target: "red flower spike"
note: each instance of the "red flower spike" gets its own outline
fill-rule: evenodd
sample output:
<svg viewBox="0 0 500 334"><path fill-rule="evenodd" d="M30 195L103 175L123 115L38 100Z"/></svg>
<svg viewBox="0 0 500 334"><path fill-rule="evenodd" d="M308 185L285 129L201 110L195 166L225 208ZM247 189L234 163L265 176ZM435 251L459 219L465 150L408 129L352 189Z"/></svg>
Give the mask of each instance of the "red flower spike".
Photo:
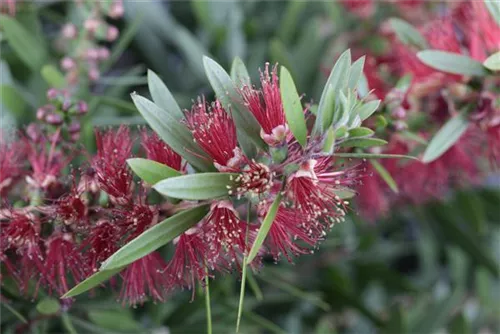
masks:
<svg viewBox="0 0 500 334"><path fill-rule="evenodd" d="M261 81L261 89L259 90L245 85L241 90L241 94L245 104L252 113L262 128L261 135L265 142L272 146L276 146L284 142L289 132L285 117L280 91L277 70L277 65L275 65L270 74L269 69L269 62L265 66L265 71L261 73L260 77Z"/></svg>
<svg viewBox="0 0 500 334"><path fill-rule="evenodd" d="M251 160L240 175L239 175L233 180L236 186L228 186L229 190L228 195L237 195L239 199L240 197L246 194L250 194L252 196L256 196L270 190L272 186L273 173L268 166L261 163L257 163L255 160Z"/></svg>
<svg viewBox="0 0 500 334"><path fill-rule="evenodd" d="M249 245L253 239L252 235L255 234L255 229L249 227L249 231L248 244L246 241L247 223L239 219L238 214L230 201L220 201L212 204L210 212L206 218L203 225L205 241L209 246L211 252L216 259L219 254L224 254L231 263L238 262L249 250Z"/></svg>
<svg viewBox="0 0 500 334"><path fill-rule="evenodd" d="M108 193L117 204L124 205L130 203L133 187L133 178L131 173L127 166L126 161L131 155L132 143L130 136L129 129L125 126L121 126L117 131L110 130L103 134L96 130L97 153L92 162L92 166L95 172L96 179L101 189Z"/></svg>
<svg viewBox="0 0 500 334"><path fill-rule="evenodd" d="M268 237L266 239L265 244L269 250L275 261L279 260L281 256L285 256L289 262L292 262L292 256L296 256L302 254L312 253L313 251L301 246L297 244L298 240L302 241L306 245L313 247L317 244L320 239L309 234L304 228L304 222L308 220L305 214L297 210L281 206L278 211L269 231Z"/></svg>
<svg viewBox="0 0 500 334"><path fill-rule="evenodd" d="M47 284L50 294L54 289L58 295L62 295L69 290L69 288L77 284L87 277L88 271L85 261L74 240L72 235L69 233L55 232L46 243L47 253L46 251L45 269L43 273L42 283ZM67 282L70 276L73 282Z"/></svg>
<svg viewBox="0 0 500 334"><path fill-rule="evenodd" d="M26 152L24 143L20 142L14 142L8 143L3 140L3 135L5 134L0 133L0 155L2 158L0 161L0 196L4 197L15 183L22 175L24 173L22 160Z"/></svg>
<svg viewBox="0 0 500 334"><path fill-rule="evenodd" d="M348 10L362 18L368 18L374 14L375 12L375 4L373 0L341 0L341 2Z"/></svg>
<svg viewBox="0 0 500 334"><path fill-rule="evenodd" d="M181 156L171 149L166 143L161 140L157 134L153 132L150 136L147 131L143 129L141 136L141 144L143 148L146 152L147 159L153 160L168 166L176 170L181 171L182 169L182 160Z"/></svg>
<svg viewBox="0 0 500 334"><path fill-rule="evenodd" d="M54 213L58 218L62 220L64 224L69 225L76 223L78 228L88 223L88 212L87 201L83 197L83 193L78 190L76 184L73 184L71 190L65 195L57 200L55 204L48 209L48 213Z"/></svg>
<svg viewBox="0 0 500 334"><path fill-rule="evenodd" d="M150 296L152 300L161 302L165 301L166 297L172 286L169 277L163 274L162 270L166 265L159 252L154 252L129 265L121 276L123 280L120 296L120 300L122 300L123 304L128 303L131 305L142 304Z"/></svg>
<svg viewBox="0 0 500 334"><path fill-rule="evenodd" d="M235 124L232 119L223 108L219 101L215 101L208 109L205 100L199 98L197 102L193 106L191 111L186 114L186 123L193 136L196 143L214 160L214 164L217 169L221 171L233 171L238 169L243 157L241 151L237 146L237 137Z"/></svg>
<svg viewBox="0 0 500 334"><path fill-rule="evenodd" d="M213 267L218 259L207 257L215 255L210 252L209 246L206 244L203 232L199 227L195 227L188 230L174 240L175 251L165 270L169 278L178 285L189 289L193 289L193 299L195 285L197 281L203 281L206 275L206 267Z"/></svg>
<svg viewBox="0 0 500 334"><path fill-rule="evenodd" d="M118 248L118 242L122 235L118 226L112 222L102 219L97 222L90 230L89 235L80 245L80 249L85 252L84 255L87 261L86 262L93 272L97 272L100 266L100 264L113 254Z"/></svg>
<svg viewBox="0 0 500 334"><path fill-rule="evenodd" d="M14 212L8 215L6 222L2 223L0 233L0 244L2 247L1 252L4 253L10 249L20 259L12 262L5 262L6 266L10 263L10 269L15 271L14 279L15 278L21 291L26 291L30 279L36 277L45 270L45 266L42 248L42 241L40 235L40 223L35 221L35 217L16 213ZM18 268L14 269L17 263Z"/></svg>
<svg viewBox="0 0 500 334"><path fill-rule="evenodd" d="M151 206L142 203L138 203L131 208L124 210L116 210L117 215L123 217L122 219L118 219L118 223L123 231L128 232L127 242L133 239L158 222L158 211ZM140 198L135 200L140 202L144 200Z"/></svg>

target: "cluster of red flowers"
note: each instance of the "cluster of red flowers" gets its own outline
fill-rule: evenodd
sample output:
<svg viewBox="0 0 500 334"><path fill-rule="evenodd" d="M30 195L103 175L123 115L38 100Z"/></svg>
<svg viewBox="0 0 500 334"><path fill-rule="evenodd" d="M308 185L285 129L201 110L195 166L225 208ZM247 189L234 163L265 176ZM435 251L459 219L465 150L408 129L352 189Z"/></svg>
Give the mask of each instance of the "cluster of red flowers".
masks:
<svg viewBox="0 0 500 334"><path fill-rule="evenodd" d="M261 88L246 86L241 88L241 97L261 126L261 136L271 146L288 152L284 160L276 162L248 158L238 144L236 127L230 114L226 112L218 100L210 104L200 97L182 121L192 134L194 140L204 151L219 171L236 173L232 184L228 186L228 198L211 201L209 213L196 225L178 236L173 243L175 251L168 262L156 251L132 263L121 272L121 299L132 304L142 303L147 297L162 302L168 293L176 287L192 289L215 271L241 269L244 256L248 254L261 221L265 217L276 197L283 197L263 248L251 265L257 268L264 254L271 254L276 261L283 257L291 261L293 256L310 252L324 237L333 224L344 220L348 204L338 193L358 183L358 170L357 166L345 168L335 163L333 157L322 155L320 143L313 140L303 148L293 137L286 122L275 67L271 71L267 66L261 76ZM96 131L97 153L65 182L63 172L74 153L67 150L68 142L61 136L63 124L46 122L53 134L40 133L34 138L27 133L21 141L1 142L0 151L5 158L0 166L1 195L12 203L16 199L28 206L3 208L1 212L0 256L8 273L17 281L22 291L27 291L30 280L60 295L99 269L99 265L122 246L179 209L197 205L191 202L149 204L147 197L147 186L135 183L126 161L132 156L133 140L129 129L125 126L104 132ZM188 172L183 159L158 137L143 130L141 134L141 150L146 158L166 165L184 174ZM233 204L245 197L251 205ZM252 214L258 216L249 220L243 216ZM47 105L44 110L56 108Z"/></svg>
<svg viewBox="0 0 500 334"><path fill-rule="evenodd" d="M499 79L493 75L481 78L480 86L467 76L442 72L426 65L417 56L420 47L406 44L400 40L389 23L383 22L380 28L380 34L389 46L386 53L368 55L365 71L369 87L377 97L385 101L385 116L391 126L384 132L388 135L389 144L380 152L387 153L422 155L425 145L439 128L466 106L471 110L466 114L469 122L468 129L454 145L435 161L427 164L418 161L404 162L386 160L381 163L399 185L399 194L394 194L374 169L370 170L376 177L366 179L364 186L360 188L359 207L367 218L374 219L390 210L391 206L403 203L417 203L444 196L454 187L474 184L480 181L485 172L484 160L489 161L492 167L500 165L500 132ZM422 2L413 4L433 19L422 25L417 18L405 17L414 24L427 44L426 49L438 50L464 55L481 62L494 53L500 51L500 28L482 1L465 1L461 2L448 2L440 8L437 15L433 4ZM393 78L411 77L410 87L396 88L388 75ZM375 6L374 1L365 1L365 6Z"/></svg>

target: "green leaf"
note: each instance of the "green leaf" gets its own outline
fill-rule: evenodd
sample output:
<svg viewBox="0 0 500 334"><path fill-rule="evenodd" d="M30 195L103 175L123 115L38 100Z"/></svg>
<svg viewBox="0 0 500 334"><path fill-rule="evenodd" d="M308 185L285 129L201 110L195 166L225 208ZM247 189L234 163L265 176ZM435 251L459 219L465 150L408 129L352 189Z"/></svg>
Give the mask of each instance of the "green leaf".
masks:
<svg viewBox="0 0 500 334"><path fill-rule="evenodd" d="M247 69L241 58L237 57L233 60L230 73L231 78L238 88L239 87L246 86L250 86L251 84L251 80Z"/></svg>
<svg viewBox="0 0 500 334"><path fill-rule="evenodd" d="M22 322L26 324L28 323L27 319L12 306L8 303L5 301L3 301L0 305L5 308L9 311L17 318Z"/></svg>
<svg viewBox="0 0 500 334"><path fill-rule="evenodd" d="M134 93L131 96L134 103L141 114L146 120L150 126L172 149L183 157L195 168L202 171L209 171L214 169L211 159L195 143L189 130L181 123L177 120L168 112L162 109L149 100Z"/></svg>
<svg viewBox="0 0 500 334"><path fill-rule="evenodd" d="M143 180L149 184L152 185L164 179L165 179L182 175L180 172L168 166L155 161L146 159L138 158L127 159L127 162L131 169Z"/></svg>
<svg viewBox="0 0 500 334"><path fill-rule="evenodd" d="M401 42L408 45L413 45L421 49L425 49L429 46L426 40L419 31L410 24L402 19L396 18L390 18L389 22L396 35Z"/></svg>
<svg viewBox="0 0 500 334"><path fill-rule="evenodd" d="M66 81L64 76L55 66L51 65L45 65L41 70L41 74L44 79L50 86L55 88L60 89L64 88L66 85Z"/></svg>
<svg viewBox="0 0 500 334"><path fill-rule="evenodd" d="M281 195L281 191L276 197L260 226L259 230L251 249L247 258L247 263L250 264L254 260L266 238L269 231L278 211L279 207L281 203L282 193Z"/></svg>
<svg viewBox="0 0 500 334"><path fill-rule="evenodd" d="M412 74L406 74L397 81L395 88L396 88L401 91L401 93L405 94L407 92L411 85L413 78Z"/></svg>
<svg viewBox="0 0 500 334"><path fill-rule="evenodd" d="M489 73L481 63L467 56L449 52L437 50L425 50L417 53L417 57L425 64L437 70L453 74L472 76L484 76Z"/></svg>
<svg viewBox="0 0 500 334"><path fill-rule="evenodd" d="M390 317L381 333L393 334L397 333L399 334L403 334L407 333L406 324L404 314L402 308L396 305L392 307L391 306Z"/></svg>
<svg viewBox="0 0 500 334"><path fill-rule="evenodd" d="M280 91L287 122L293 135L302 146L305 147L307 140L307 129L304 114L299 96L292 78L288 70L282 66L280 72Z"/></svg>
<svg viewBox="0 0 500 334"><path fill-rule="evenodd" d="M377 138L355 138L351 139L348 139L338 145L341 147L353 147L366 148L378 146L382 146L387 144L387 141Z"/></svg>
<svg viewBox="0 0 500 334"><path fill-rule="evenodd" d="M14 87L10 85L0 85L0 101L4 107L8 110L14 115L19 122L25 120L27 103L21 93Z"/></svg>
<svg viewBox="0 0 500 334"><path fill-rule="evenodd" d="M364 127L358 127L356 128L350 129L348 132L349 138L360 137L366 137L370 136L374 134L374 131L368 128Z"/></svg>
<svg viewBox="0 0 500 334"><path fill-rule="evenodd" d="M332 154L333 154L335 148L335 144L336 134L334 129L332 128L334 127L331 127L327 130L326 135L323 144L323 152L324 152L331 155Z"/></svg>
<svg viewBox="0 0 500 334"><path fill-rule="evenodd" d="M36 305L36 307L37 311L42 314L47 315L55 314L59 312L60 308L60 304L58 300L53 298L47 297L43 299Z"/></svg>
<svg viewBox="0 0 500 334"><path fill-rule="evenodd" d="M126 310L89 310L88 315L90 321L102 328L111 330L122 331L136 332L136 333L141 331L141 326L134 320L131 312L126 312Z"/></svg>
<svg viewBox="0 0 500 334"><path fill-rule="evenodd" d="M184 114L169 90L163 82L153 70L148 70L147 79L148 77L148 85L150 93L155 104L159 107L171 114L175 119L180 120L184 118Z"/></svg>
<svg viewBox="0 0 500 334"><path fill-rule="evenodd" d="M493 71L500 71L500 51L498 52L497 52L488 57L483 63L484 66L489 69Z"/></svg>
<svg viewBox="0 0 500 334"><path fill-rule="evenodd" d="M0 26L2 31L2 35L6 38L9 44L21 60L34 71L38 71L46 61L47 57L47 52L43 44L41 43L32 35L17 21L15 19L5 15L0 15Z"/></svg>
<svg viewBox="0 0 500 334"><path fill-rule="evenodd" d="M208 206L204 205L183 211L168 218L150 228L129 242L108 258L101 266L100 270L112 270L123 267L151 253L169 242L199 222L208 212Z"/></svg>
<svg viewBox="0 0 500 334"><path fill-rule="evenodd" d="M498 26L500 26L500 4L498 1L484 0L484 3L492 16L495 20Z"/></svg>
<svg viewBox="0 0 500 334"><path fill-rule="evenodd" d="M327 90L324 103L324 108L322 112L323 126L330 128L332 124L335 116L338 120L340 117L338 114L342 112L341 108L336 104L336 98L334 88L330 85ZM317 118L318 120L318 116L316 113Z"/></svg>
<svg viewBox="0 0 500 334"><path fill-rule="evenodd" d="M339 58L335 64L325 85L325 87L322 93L318 107L317 116L315 124L315 133L322 133L326 131L330 125L326 123L325 117L325 113L327 100L327 96L331 86L333 90L333 94L338 95L336 94L347 87L349 77L349 73L351 65L351 54L350 50L346 50Z"/></svg>
<svg viewBox="0 0 500 334"><path fill-rule="evenodd" d="M370 162L379 175L386 183L394 193L399 193L399 190L397 184L390 174L378 161L374 160L370 160Z"/></svg>
<svg viewBox="0 0 500 334"><path fill-rule="evenodd" d="M335 153L334 156L342 158L354 158L369 159L390 158L410 159L415 160L419 160L415 157L406 155L392 154L387 154L365 153Z"/></svg>
<svg viewBox="0 0 500 334"><path fill-rule="evenodd" d="M67 312L63 312L61 316L62 322L65 328L69 334L77 334L77 332L73 325L71 320Z"/></svg>
<svg viewBox="0 0 500 334"><path fill-rule="evenodd" d="M443 127L439 130L431 140L424 153L422 160L425 163L429 163L437 159L456 143L463 134L467 129L469 125L468 121L463 114L460 114L447 121Z"/></svg>
<svg viewBox="0 0 500 334"><path fill-rule="evenodd" d="M449 329L449 333L458 334L472 334L473 332L471 328L471 326L467 319L463 313L461 313L456 315L450 324Z"/></svg>
<svg viewBox="0 0 500 334"><path fill-rule="evenodd" d="M358 115L361 119L363 121L370 117L378 108L380 104L381 100L375 100L364 104L360 106L355 109L354 113Z"/></svg>
<svg viewBox="0 0 500 334"><path fill-rule="evenodd" d="M239 175L235 173L201 173L197 174L193 174L180 176L167 179L159 182L152 187L163 195L179 199L194 200L202 200L226 197L229 195L230 189L234 183L234 179Z"/></svg>
<svg viewBox="0 0 500 334"><path fill-rule="evenodd" d="M76 296L93 288L102 283L121 271L124 267L110 270L100 271L97 272L80 283L74 287L64 294L61 298L68 298Z"/></svg>
<svg viewBox="0 0 500 334"><path fill-rule="evenodd" d="M292 0L287 3L286 9L280 23L278 31L278 35L282 41L286 43L290 42L291 38L293 37L294 33L298 28L298 20L304 8L308 4L303 1Z"/></svg>
<svg viewBox="0 0 500 334"><path fill-rule="evenodd" d="M231 115L238 130L239 130L252 139L255 144L264 149L265 144L260 136L260 125L251 113L244 105L242 99L229 75L218 63L206 56L203 57L203 62L206 74L213 89L227 112Z"/></svg>
<svg viewBox="0 0 500 334"><path fill-rule="evenodd" d="M364 66L365 62L365 56L362 56L353 63L350 70L348 82L348 87L352 90L356 89L363 73Z"/></svg>

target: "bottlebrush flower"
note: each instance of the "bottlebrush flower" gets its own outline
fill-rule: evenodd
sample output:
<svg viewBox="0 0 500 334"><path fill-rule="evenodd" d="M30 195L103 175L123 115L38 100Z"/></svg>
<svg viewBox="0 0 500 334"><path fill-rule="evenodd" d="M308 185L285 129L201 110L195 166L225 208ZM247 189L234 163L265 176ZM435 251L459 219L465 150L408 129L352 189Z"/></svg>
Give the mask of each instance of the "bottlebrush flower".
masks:
<svg viewBox="0 0 500 334"><path fill-rule="evenodd" d="M92 162L92 167L95 172L96 179L101 189L112 196L112 200L120 204L125 204L130 202L133 188L133 182L132 175L126 164L126 160L131 156L132 142L130 136L129 129L125 126L120 126L117 131L109 130L103 134L96 130L96 135L97 153Z"/></svg>
<svg viewBox="0 0 500 334"><path fill-rule="evenodd" d="M277 71L277 65L274 66L271 72L269 72L269 63L266 63L264 72L260 73L261 89L259 90L249 86L245 86L241 88L241 93L245 104L254 116L262 128L261 131L261 136L268 145L275 146L281 144L285 141L289 131L286 121L280 93L279 82Z"/></svg>
<svg viewBox="0 0 500 334"><path fill-rule="evenodd" d="M215 255L210 251L210 247L205 241L202 228L197 226L189 229L174 240L175 250L173 255L166 267L164 271L173 283L181 287L186 287L193 290L193 299L195 285L198 281L202 281L206 276L207 267L213 268L219 256L213 257L209 257Z"/></svg>
<svg viewBox="0 0 500 334"><path fill-rule="evenodd" d="M376 219L389 212L390 204L390 199L387 195L388 188L377 172L373 168L369 167L366 172L368 176L364 178L361 184L356 188L358 193L357 200L358 207L363 218L373 223Z"/></svg>
<svg viewBox="0 0 500 334"><path fill-rule="evenodd" d="M191 111L186 114L186 123L193 136L196 143L214 160L214 164L217 169L221 171L229 171L238 169L242 161L242 152L237 146L237 141L236 128L232 119L223 108L219 101L215 101L208 109L205 100L199 98L197 102L193 106Z"/></svg>
<svg viewBox="0 0 500 334"><path fill-rule="evenodd" d="M485 152L493 166L500 166L500 107L495 105L495 96L491 93L483 93L480 97L476 110L470 114L470 118L481 132L486 139Z"/></svg>
<svg viewBox="0 0 500 334"><path fill-rule="evenodd" d="M74 237L71 233L59 232L55 232L46 242L46 260L45 258L42 282L47 285L50 294L54 289L60 296L68 291L72 285L68 285L68 277L71 277L72 284L76 284L86 278L89 271L85 261L75 242Z"/></svg>
<svg viewBox="0 0 500 334"><path fill-rule="evenodd" d="M182 157L172 150L166 143L162 141L156 133L148 134L147 130L143 130L141 136L141 144L146 153L147 158L163 164L168 166L174 169L179 171L183 170L182 165Z"/></svg>
<svg viewBox="0 0 500 334"><path fill-rule="evenodd" d="M81 244L80 248L87 260L86 262L92 271L96 273L101 264L118 249L118 242L122 236L119 226L116 223L106 219L100 219L89 229L88 236Z"/></svg>
<svg viewBox="0 0 500 334"><path fill-rule="evenodd" d="M249 246L254 238L255 232L255 227L247 225L247 222L243 221L238 217L238 213L235 209L230 201L224 200L213 203L211 206L210 212L204 221L203 225L205 242L209 245L210 252L216 257L222 254L222 257L227 259L230 263L228 264L236 263L244 257L245 253L249 251Z"/></svg>
<svg viewBox="0 0 500 334"><path fill-rule="evenodd" d="M22 160L25 154L25 146L23 142L15 142L7 143L3 138L3 134L0 138L0 155L2 158L0 161L0 196L5 196L18 179L24 174Z"/></svg>
<svg viewBox="0 0 500 334"><path fill-rule="evenodd" d="M73 185L70 191L57 200L55 204L46 209L47 213L51 214L55 214L64 224L68 225L75 224L75 228L80 228L88 224L88 211L87 202L84 198L82 192L78 190L76 185L73 180Z"/></svg>
<svg viewBox="0 0 500 334"><path fill-rule="evenodd" d="M117 222L124 232L128 233L127 242L133 239L150 227L154 225L158 222L158 213L153 206L149 206L145 204L145 196L139 196L134 199L134 204L132 208L128 207L121 209L114 210L117 217Z"/></svg>
<svg viewBox="0 0 500 334"><path fill-rule="evenodd" d="M292 256L297 256L303 254L312 253L312 251L303 246L315 247L320 239L316 236L311 234L307 229L307 224L308 218L306 214L297 209L287 208L280 206L269 231L268 236L265 241L265 244L273 258L277 261L283 256L290 262L292 262ZM261 212L261 216L265 216L269 208L270 203L267 203L268 208ZM297 244L298 242L302 242L304 246Z"/></svg>
<svg viewBox="0 0 500 334"><path fill-rule="evenodd" d="M153 301L163 302L172 287L172 281L165 275L162 272L166 265L159 252L154 252L134 262L127 267L121 275L123 281L119 299L124 303L129 303L130 305L143 304L150 296Z"/></svg>
<svg viewBox="0 0 500 334"><path fill-rule="evenodd" d="M326 234L326 230L330 228L334 223L343 221L346 213L346 206L348 202L341 199L335 192L344 189L346 184L354 184L356 177L345 171L333 169L333 162L331 158L321 158L318 160L309 160L301 165L299 170L288 177L286 191L287 196L293 204L294 208L305 214L306 220L302 223L303 227L308 233L310 237L319 239Z"/></svg>
<svg viewBox="0 0 500 334"><path fill-rule="evenodd" d="M348 10L362 18L367 18L371 16L375 13L375 4L373 0L341 0L341 2Z"/></svg>
<svg viewBox="0 0 500 334"><path fill-rule="evenodd" d="M242 195L250 194L252 197L268 191L272 187L273 173L269 167L263 163L259 163L254 160L250 160L243 170L233 181L237 185L229 188L228 195L237 195L239 199Z"/></svg>
<svg viewBox="0 0 500 334"><path fill-rule="evenodd" d="M39 222L34 215L30 215L20 214L15 212L11 212L7 214L5 221L1 223L0 238L0 244L2 247L2 253L9 251L14 253L16 260L11 263L16 265L14 278L17 280L20 290L25 292L28 287L29 280L38 276L45 271L45 267L44 256L42 248L42 240L40 234L41 227ZM6 263L10 263L8 260Z"/></svg>

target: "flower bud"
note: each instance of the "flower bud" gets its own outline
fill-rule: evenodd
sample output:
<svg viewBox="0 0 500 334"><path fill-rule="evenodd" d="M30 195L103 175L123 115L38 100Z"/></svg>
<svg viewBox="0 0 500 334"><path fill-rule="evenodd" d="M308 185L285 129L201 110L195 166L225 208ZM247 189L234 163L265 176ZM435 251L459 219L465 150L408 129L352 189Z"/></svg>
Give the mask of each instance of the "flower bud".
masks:
<svg viewBox="0 0 500 334"><path fill-rule="evenodd" d="M45 117L47 113L45 108L43 107L37 109L36 116L38 120L43 120Z"/></svg>
<svg viewBox="0 0 500 334"><path fill-rule="evenodd" d="M70 137L71 141L76 142L80 139L80 132L74 132L76 133L71 133Z"/></svg>
<svg viewBox="0 0 500 334"><path fill-rule="evenodd" d="M66 112L69 111L72 105L72 101L68 99L65 99L62 104L62 111Z"/></svg>
<svg viewBox="0 0 500 334"><path fill-rule="evenodd" d="M96 68L90 68L88 74L88 78L92 81L97 81L99 79L100 75L100 73L98 69Z"/></svg>
<svg viewBox="0 0 500 334"><path fill-rule="evenodd" d="M124 12L123 2L120 0L115 0L112 4L108 13L108 16L114 19L115 19L119 18L123 16Z"/></svg>
<svg viewBox="0 0 500 334"><path fill-rule="evenodd" d="M59 114L53 113L49 113L51 114L46 115L45 120L48 124L55 125L60 125L63 123L63 119Z"/></svg>
<svg viewBox="0 0 500 334"><path fill-rule="evenodd" d="M89 18L91 19L87 19L84 23L84 27L87 31L91 33L95 33L99 27L100 27L101 23L100 21L94 18Z"/></svg>
<svg viewBox="0 0 500 334"><path fill-rule="evenodd" d="M65 71L69 71L75 68L76 67L76 63L75 62L72 58L68 57L64 57L61 61L61 68Z"/></svg>
<svg viewBox="0 0 500 334"><path fill-rule="evenodd" d="M50 88L47 92L47 98L50 100L56 99L60 94L60 93L57 89L53 88Z"/></svg>
<svg viewBox="0 0 500 334"><path fill-rule="evenodd" d="M88 107L87 103L83 101L79 101L77 104L77 109L79 114L82 115L87 113L88 111Z"/></svg>
<svg viewBox="0 0 500 334"><path fill-rule="evenodd" d="M391 111L391 114L394 118L399 119L405 119L406 117L406 111L403 107L399 106Z"/></svg>
<svg viewBox="0 0 500 334"><path fill-rule="evenodd" d="M114 26L109 26L106 33L106 37L107 41L111 42L117 39L117 38L119 34L119 30Z"/></svg>
<svg viewBox="0 0 500 334"><path fill-rule="evenodd" d="M80 132L81 128L81 126L79 122L73 122L75 123L71 123L68 127L68 131L72 134Z"/></svg>
<svg viewBox="0 0 500 334"><path fill-rule="evenodd" d="M64 38L70 39L74 39L76 38L78 33L77 30L76 26L73 24L65 24L62 29L62 34Z"/></svg>
<svg viewBox="0 0 500 334"><path fill-rule="evenodd" d="M98 49L98 57L100 60L104 60L109 58L110 54L110 50L105 47L103 47Z"/></svg>
<svg viewBox="0 0 500 334"><path fill-rule="evenodd" d="M85 53L85 57L87 60L96 61L99 57L99 53L98 49L94 48L89 48Z"/></svg>

